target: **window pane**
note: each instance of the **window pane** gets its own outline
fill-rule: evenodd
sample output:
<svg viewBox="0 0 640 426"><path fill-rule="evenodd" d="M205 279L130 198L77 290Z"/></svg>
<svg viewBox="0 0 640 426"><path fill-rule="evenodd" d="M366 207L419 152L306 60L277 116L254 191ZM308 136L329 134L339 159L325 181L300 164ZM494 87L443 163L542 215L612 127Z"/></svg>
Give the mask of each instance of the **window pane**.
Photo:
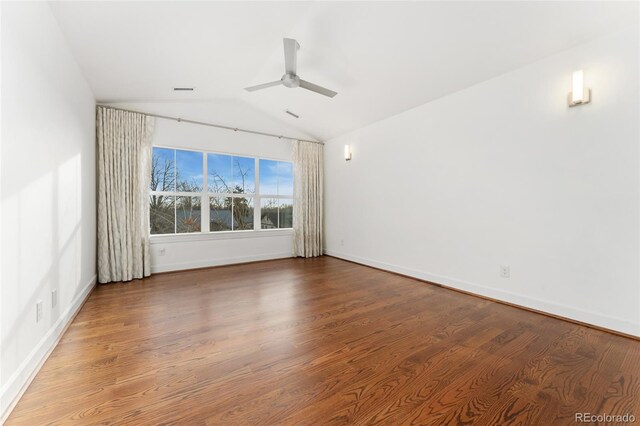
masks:
<svg viewBox="0 0 640 426"><path fill-rule="evenodd" d="M259 165L260 183L260 193L266 195L278 195L278 177L277 173L278 167L278 162L271 160L261 160Z"/></svg>
<svg viewBox="0 0 640 426"><path fill-rule="evenodd" d="M250 230L254 229L253 206L253 199L246 197L240 197L236 198L233 198L233 230Z"/></svg>
<svg viewBox="0 0 640 426"><path fill-rule="evenodd" d="M203 153L199 152L176 150L176 178L177 191L182 192L201 192L203 185Z"/></svg>
<svg viewBox="0 0 640 426"><path fill-rule="evenodd" d="M286 162L278 162L278 195L293 196L293 174L292 163Z"/></svg>
<svg viewBox="0 0 640 426"><path fill-rule="evenodd" d="M174 191L175 187L175 167L174 156L175 150L171 149L153 147L152 152L151 177L150 188L153 191Z"/></svg>
<svg viewBox="0 0 640 426"><path fill-rule="evenodd" d="M278 199L273 199L261 198L261 229L274 229L278 227ZM262 165L261 168L262 171Z"/></svg>
<svg viewBox="0 0 640 426"><path fill-rule="evenodd" d="M232 180L232 161L233 157L227 155L217 154L208 154L207 163L208 161L208 184L209 192L216 193L231 193L233 185Z"/></svg>
<svg viewBox="0 0 640 426"><path fill-rule="evenodd" d="M175 233L175 219L174 196L152 195L150 197L150 230L151 234L171 234Z"/></svg>
<svg viewBox="0 0 640 426"><path fill-rule="evenodd" d="M213 232L231 230L232 224L232 217L231 212L232 204L231 197L210 197L210 231Z"/></svg>
<svg viewBox="0 0 640 426"><path fill-rule="evenodd" d="M178 196L176 199L176 233L182 233L201 232L201 201L200 197L190 197Z"/></svg>
<svg viewBox="0 0 640 426"><path fill-rule="evenodd" d="M251 194L255 192L255 161L253 158L239 157L233 157L233 193L242 193Z"/></svg>
<svg viewBox="0 0 640 426"><path fill-rule="evenodd" d="M292 228L293 204L291 199L279 199L279 228Z"/></svg>

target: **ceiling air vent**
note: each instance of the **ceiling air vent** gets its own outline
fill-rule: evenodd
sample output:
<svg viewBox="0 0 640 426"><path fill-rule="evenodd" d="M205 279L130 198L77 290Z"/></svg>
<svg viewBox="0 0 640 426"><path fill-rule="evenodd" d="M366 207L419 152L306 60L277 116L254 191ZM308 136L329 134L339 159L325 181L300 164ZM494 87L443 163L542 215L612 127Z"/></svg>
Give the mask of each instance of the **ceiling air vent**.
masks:
<svg viewBox="0 0 640 426"><path fill-rule="evenodd" d="M298 117L300 116L288 110L285 111L285 112L290 115L296 118L300 118Z"/></svg>
<svg viewBox="0 0 640 426"><path fill-rule="evenodd" d="M194 87L176 87L172 89L175 91L194 91Z"/></svg>

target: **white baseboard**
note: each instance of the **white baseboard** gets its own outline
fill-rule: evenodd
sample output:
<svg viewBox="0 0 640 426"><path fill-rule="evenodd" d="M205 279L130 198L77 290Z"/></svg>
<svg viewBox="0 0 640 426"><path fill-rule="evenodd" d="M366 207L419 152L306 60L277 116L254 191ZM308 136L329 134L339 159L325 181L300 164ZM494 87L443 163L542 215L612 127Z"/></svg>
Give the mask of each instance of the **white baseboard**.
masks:
<svg viewBox="0 0 640 426"><path fill-rule="evenodd" d="M498 300L547 313L631 335L640 337L640 325L627 320L598 313L546 300L539 299L494 288L450 277L404 267L331 250L325 249L325 254L339 258L427 281L451 288Z"/></svg>
<svg viewBox="0 0 640 426"><path fill-rule="evenodd" d="M95 286L97 281L97 276L94 276L75 297L70 305L59 317L49 330L19 366L17 370L11 375L0 391L0 425L4 423L9 415L40 369L60 340L67 326L77 313L84 302Z"/></svg>
<svg viewBox="0 0 640 426"><path fill-rule="evenodd" d="M151 273L169 272L190 269L202 268L251 262L287 258L294 256L289 252L284 253L270 253L257 255L233 257L214 259L199 261L177 263L173 263L158 265L151 265Z"/></svg>

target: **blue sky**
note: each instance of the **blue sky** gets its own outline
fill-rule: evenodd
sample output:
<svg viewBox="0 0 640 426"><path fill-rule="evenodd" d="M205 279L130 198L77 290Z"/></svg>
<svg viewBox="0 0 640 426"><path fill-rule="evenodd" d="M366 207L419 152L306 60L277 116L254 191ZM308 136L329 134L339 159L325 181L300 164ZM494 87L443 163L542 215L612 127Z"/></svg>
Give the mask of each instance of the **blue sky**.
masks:
<svg viewBox="0 0 640 426"><path fill-rule="evenodd" d="M176 150L176 166L179 178L181 181L185 181L190 183L195 182L201 189L203 185L203 153L188 151Z"/></svg>
<svg viewBox="0 0 640 426"><path fill-rule="evenodd" d="M243 171L249 171L245 178L245 186L246 192L254 192L255 167L254 158L238 157L220 154L207 154L208 170L208 177L211 191L214 182L221 183L215 178L215 174L221 177L229 187L243 184L238 164ZM292 195L293 189L292 163L260 159L260 185L262 194L277 195ZM168 149L153 147L153 155L160 158L160 164L164 164L165 160L175 161L180 180L190 182L194 181L201 187L203 183L203 153L199 152Z"/></svg>
<svg viewBox="0 0 640 426"><path fill-rule="evenodd" d="M260 190L261 194L278 195L292 195L293 189L292 163L260 159Z"/></svg>
<svg viewBox="0 0 640 426"><path fill-rule="evenodd" d="M241 157L237 157L220 154L208 154L208 168L209 190L213 191L216 183L221 184L220 179L225 182L226 186L234 189L236 185L242 187L242 172L246 172L244 187L246 193L253 193L255 189L255 163L253 158Z"/></svg>

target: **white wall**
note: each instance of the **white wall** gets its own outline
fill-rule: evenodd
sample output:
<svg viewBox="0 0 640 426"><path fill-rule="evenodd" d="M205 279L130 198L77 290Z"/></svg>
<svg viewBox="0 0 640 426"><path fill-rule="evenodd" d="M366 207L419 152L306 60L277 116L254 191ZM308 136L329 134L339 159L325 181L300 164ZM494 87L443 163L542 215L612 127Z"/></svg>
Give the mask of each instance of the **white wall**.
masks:
<svg viewBox="0 0 640 426"><path fill-rule="evenodd" d="M227 232L198 235L152 236L151 254L152 272L160 272L289 257L292 255L292 230L266 230L260 231ZM156 119L154 128L153 145L201 150L291 161L292 157L292 145L289 140L272 138L210 127L161 119ZM287 129L256 111L247 111L245 106L230 102L172 103L120 103L111 105L143 112L153 113L266 131L277 131L298 136L293 130Z"/></svg>
<svg viewBox="0 0 640 426"><path fill-rule="evenodd" d="M1 196L2 174L2 130L2 101L1 103L2 95L2 56L1 37L0 40L0 242L3 240L2 229L2 207ZM1 365L2 357L2 350L3 346L2 341L3 317L2 301L0 299L0 388L1 390L4 382ZM0 296L2 293L2 263L3 259L2 250L2 244L0 243ZM4 405L2 402L2 394L0 391L0 421L2 421L4 409ZM2 34L2 11L3 9L0 3L0 38Z"/></svg>
<svg viewBox="0 0 640 426"><path fill-rule="evenodd" d="M2 218L1 296L0 421L44 358L53 347L65 326L95 282L96 264L95 157L95 112L94 97L66 46L48 3L2 2L2 80L2 148L0 186ZM43 301L43 318L36 323L36 301ZM54 288L58 294L57 306L52 307L51 292Z"/></svg>
<svg viewBox="0 0 640 426"><path fill-rule="evenodd" d="M640 335L640 263L639 152L638 27L606 36L329 141L325 147L326 205L326 251L330 254L631 334ZM593 103L568 109L566 98L571 88L571 73L584 68L586 83L593 89ZM353 161L343 160L343 144L352 144ZM500 278L499 265L511 265L511 278Z"/></svg>

